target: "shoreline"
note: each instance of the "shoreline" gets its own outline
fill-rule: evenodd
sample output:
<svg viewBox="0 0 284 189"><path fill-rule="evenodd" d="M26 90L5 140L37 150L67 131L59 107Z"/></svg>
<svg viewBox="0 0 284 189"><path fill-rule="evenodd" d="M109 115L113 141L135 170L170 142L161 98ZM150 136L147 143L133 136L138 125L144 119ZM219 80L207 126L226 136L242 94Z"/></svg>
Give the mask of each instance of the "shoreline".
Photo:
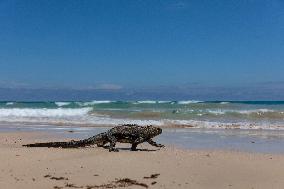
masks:
<svg viewBox="0 0 284 189"><path fill-rule="evenodd" d="M260 153L284 154L284 131L262 130L227 129L209 129L187 128L163 128L163 133L155 138L156 140L161 143L178 147L182 149L197 150L231 150L247 152ZM36 125L27 127L20 125L16 126L14 125L6 126L0 125L0 133L11 132L9 133L18 132L29 132L33 133L40 132L59 137L58 140L80 139L84 139L105 131L112 127L82 127L66 126L48 125L42 126Z"/></svg>
<svg viewBox="0 0 284 189"><path fill-rule="evenodd" d="M21 145L32 142L58 140L61 136L43 132L19 132L0 133L0 150L1 154L0 159L0 181L1 189L32 188L53 189L64 188L74 188L79 187L84 189L99 188L125 186L125 188L195 188L199 189L208 188L283 188L284 184L284 155L274 154L264 154L230 151L206 150L187 150L172 146L167 146L163 149L159 149L146 144L139 145L138 148L145 150L135 152L129 151L129 145L119 144L120 152L116 153L112 153L105 149L96 147L73 149L33 148L20 147Z"/></svg>
<svg viewBox="0 0 284 189"><path fill-rule="evenodd" d="M38 127L36 128L41 128L49 126L55 126L65 128L71 127L74 128L109 128L114 127L118 125L124 125L122 124L88 124L84 123L82 124L78 123L66 122L67 123L61 122L63 123L57 122L27 122L23 121L19 122L14 122L0 121L0 129L11 128L11 129L15 128L15 130L18 129L24 129L33 128ZM144 126L149 125L151 125L163 128L164 129L201 129L208 130L231 130L252 131L283 131L284 133L284 125L279 125L275 127L257 128L259 127L246 127L242 128L239 124L235 123L230 123L222 125L222 124L217 127L208 127L196 126L188 124L181 124L179 123L175 124L171 123L167 123L167 124L160 125L150 124L140 124ZM132 123L124 123L127 124L132 124ZM137 124L138 123L134 123L133 124ZM195 121L198 122L200 121Z"/></svg>

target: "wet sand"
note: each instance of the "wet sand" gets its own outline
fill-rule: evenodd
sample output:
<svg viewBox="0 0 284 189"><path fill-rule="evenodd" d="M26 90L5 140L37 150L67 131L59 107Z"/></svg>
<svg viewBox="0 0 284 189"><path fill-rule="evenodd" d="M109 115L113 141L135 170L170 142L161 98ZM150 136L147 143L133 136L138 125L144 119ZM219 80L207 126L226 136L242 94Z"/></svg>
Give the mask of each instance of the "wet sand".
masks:
<svg viewBox="0 0 284 189"><path fill-rule="evenodd" d="M218 189L225 188L284 188L284 155L252 153L238 152L234 151L184 150L172 146L168 146L160 150L147 144L140 145L139 147L142 151L133 152L129 151L128 145L118 145L120 152L116 153L109 153L106 149L94 147L95 148L69 149L35 148L29 148L21 147L22 144L44 141L57 140L62 136L52 134L44 132L1 132L0 137L0 183L1 189L12 189L20 188L24 189L37 188L49 189L70 188L82 188L86 189L97 188L189 188L214 188Z"/></svg>

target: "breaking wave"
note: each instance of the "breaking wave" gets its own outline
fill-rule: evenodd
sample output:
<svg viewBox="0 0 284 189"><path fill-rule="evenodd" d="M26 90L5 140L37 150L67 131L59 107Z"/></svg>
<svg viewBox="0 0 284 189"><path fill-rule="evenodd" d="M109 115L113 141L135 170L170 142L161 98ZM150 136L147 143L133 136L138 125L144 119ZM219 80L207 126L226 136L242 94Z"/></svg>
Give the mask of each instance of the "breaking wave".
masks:
<svg viewBox="0 0 284 189"><path fill-rule="evenodd" d="M201 103L204 101L191 100L187 100L189 101L179 101L176 103L181 104L190 104Z"/></svg>
<svg viewBox="0 0 284 189"><path fill-rule="evenodd" d="M124 124L154 125L162 127L179 128L186 128L209 129L250 129L254 130L258 129L271 130L284 130L284 125L278 124L270 124L263 122L258 123L244 122L223 122L211 121L189 120L177 120L163 119L159 120L147 119L131 119L127 118L123 119L115 118L100 116L85 116L73 117L74 114L68 115L70 117L57 117L59 116L51 117L41 117L37 114L38 117L24 117L26 116L19 117L15 117L11 120L10 117L0 117L0 121L2 122L27 124L46 125L50 125L71 126L71 125L84 127L85 126L112 126Z"/></svg>
<svg viewBox="0 0 284 189"><path fill-rule="evenodd" d="M145 101L138 101L133 103L136 104L134 103L138 104L154 104L157 102L155 101L147 100Z"/></svg>
<svg viewBox="0 0 284 189"><path fill-rule="evenodd" d="M49 109L45 108L38 109L32 108L13 108L9 109L1 108L0 111L0 118L5 117L12 117L10 118L17 117L59 117L78 116L82 116L87 114L93 109L91 108L80 108L76 109L66 108Z"/></svg>
<svg viewBox="0 0 284 189"><path fill-rule="evenodd" d="M96 101L84 102L76 102L76 104L78 104L80 106L90 106L98 104L107 104L112 103L117 101L110 101L106 100L102 101L98 101L94 100Z"/></svg>
<svg viewBox="0 0 284 189"><path fill-rule="evenodd" d="M191 104L204 102L202 101L193 100L181 101L156 101L150 100L147 100L143 101L136 101L131 103L135 104ZM132 102L128 102L130 103Z"/></svg>
<svg viewBox="0 0 284 189"><path fill-rule="evenodd" d="M279 112L274 110L266 109L262 109L246 110L227 110L218 109L214 110L207 110L208 112L209 113L217 115L223 115L227 113L233 113L249 115L252 114L257 114L259 115L267 113L277 113L284 114L284 112Z"/></svg>
<svg viewBox="0 0 284 189"><path fill-rule="evenodd" d="M220 102L220 104L230 104L230 102L227 102L223 101L225 102Z"/></svg>
<svg viewBox="0 0 284 189"><path fill-rule="evenodd" d="M71 102L55 102L55 103L58 107L67 106L71 104Z"/></svg>
<svg viewBox="0 0 284 189"><path fill-rule="evenodd" d="M261 102L247 102L217 101L207 102L194 100L180 101L153 100L135 101L113 101L107 100L99 101L95 101L81 102L77 101L37 102L14 102L6 101L0 102L0 126L2 122L17 123L55 124L66 125L115 125L128 123L146 125L151 124L161 126L182 126L192 128L197 128L254 129L284 129L284 102Z"/></svg>

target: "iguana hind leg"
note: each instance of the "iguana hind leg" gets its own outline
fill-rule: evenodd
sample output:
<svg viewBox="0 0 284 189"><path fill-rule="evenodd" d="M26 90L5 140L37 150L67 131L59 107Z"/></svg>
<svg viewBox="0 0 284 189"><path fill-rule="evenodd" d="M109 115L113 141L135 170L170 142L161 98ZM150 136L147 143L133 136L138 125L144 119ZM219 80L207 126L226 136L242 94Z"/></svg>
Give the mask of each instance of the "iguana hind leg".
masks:
<svg viewBox="0 0 284 189"><path fill-rule="evenodd" d="M137 148L136 150L138 143L133 143L131 149L131 151L137 151Z"/></svg>
<svg viewBox="0 0 284 189"><path fill-rule="evenodd" d="M104 142L97 143L97 147L104 147L105 144L109 142L105 141L102 141Z"/></svg>
<svg viewBox="0 0 284 189"><path fill-rule="evenodd" d="M118 152L119 150L115 148L116 143L117 141L115 137L109 133L108 134L107 136L110 142L109 151L112 152L110 151Z"/></svg>

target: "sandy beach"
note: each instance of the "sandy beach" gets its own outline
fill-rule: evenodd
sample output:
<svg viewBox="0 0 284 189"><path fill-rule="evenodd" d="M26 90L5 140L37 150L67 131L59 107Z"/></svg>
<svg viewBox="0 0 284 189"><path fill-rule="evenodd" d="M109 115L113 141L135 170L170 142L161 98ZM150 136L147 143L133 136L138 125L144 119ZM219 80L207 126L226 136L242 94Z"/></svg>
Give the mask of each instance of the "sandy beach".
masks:
<svg viewBox="0 0 284 189"><path fill-rule="evenodd" d="M20 146L23 144L42 141L59 140L57 136L42 132L2 132L0 135L0 183L1 189L12 189L20 188L24 189L37 188L49 189L70 188L82 188L86 189L97 188L183 188L247 188L251 189L264 188L284 188L284 155L249 153L233 151L211 151L187 150L179 149L173 146L168 146L160 150L145 144L138 146L141 151L133 152L129 151L128 146L124 145L118 145L120 152L116 153L110 153L106 149L94 147L77 149L26 148Z"/></svg>
<svg viewBox="0 0 284 189"><path fill-rule="evenodd" d="M284 189L284 4L284 0L241 0L237 1L215 0L122 0L0 0L0 189Z"/></svg>

